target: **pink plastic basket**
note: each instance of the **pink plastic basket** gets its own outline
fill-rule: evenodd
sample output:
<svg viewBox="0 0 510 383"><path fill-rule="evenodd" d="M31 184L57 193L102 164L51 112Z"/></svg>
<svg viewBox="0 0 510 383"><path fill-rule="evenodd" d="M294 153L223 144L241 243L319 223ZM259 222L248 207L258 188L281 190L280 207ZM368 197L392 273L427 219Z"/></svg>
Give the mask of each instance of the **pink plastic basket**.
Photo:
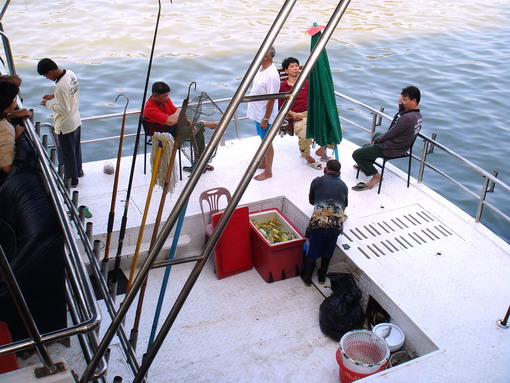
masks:
<svg viewBox="0 0 510 383"><path fill-rule="evenodd" d="M390 355L390 350L383 338L371 331L365 330L355 330L347 333L340 339L339 350L342 357L342 362L343 366L352 372L363 374L371 374L381 370L381 367L386 365Z"/></svg>

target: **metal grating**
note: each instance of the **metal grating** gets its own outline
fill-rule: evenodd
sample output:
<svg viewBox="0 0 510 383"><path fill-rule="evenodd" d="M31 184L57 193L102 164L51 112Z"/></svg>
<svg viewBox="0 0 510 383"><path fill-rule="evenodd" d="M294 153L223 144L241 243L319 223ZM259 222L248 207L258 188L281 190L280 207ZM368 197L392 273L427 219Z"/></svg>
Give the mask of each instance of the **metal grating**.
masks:
<svg viewBox="0 0 510 383"><path fill-rule="evenodd" d="M451 240L455 237L460 238L454 231L420 206L416 204L411 206L390 211L367 217L360 218L347 223L344 228L345 243L350 243L350 247L355 247L368 259L380 258L390 254L395 255L424 245L433 244L446 240Z"/></svg>

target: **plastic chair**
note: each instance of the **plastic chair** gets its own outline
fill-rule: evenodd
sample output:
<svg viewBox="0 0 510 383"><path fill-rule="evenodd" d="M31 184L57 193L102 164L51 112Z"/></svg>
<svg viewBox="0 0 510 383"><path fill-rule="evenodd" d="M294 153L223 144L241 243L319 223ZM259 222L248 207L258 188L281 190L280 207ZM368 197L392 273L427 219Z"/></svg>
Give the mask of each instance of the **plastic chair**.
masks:
<svg viewBox="0 0 510 383"><path fill-rule="evenodd" d="M213 230L211 220L211 216L219 211L219 203L222 196L226 197L227 205L231 200L231 195L227 188L222 187L218 187L203 191L199 197L199 201L206 234L206 242L210 236ZM209 207L209 211L204 211L204 205L206 201ZM209 219L206 219L207 212L209 215Z"/></svg>
<svg viewBox="0 0 510 383"><path fill-rule="evenodd" d="M380 194L384 173L386 162L392 160L404 158L409 158L408 162L407 181L407 186L409 189L410 182L410 178L412 162L412 153L414 144L418 136L416 136L407 152L400 156L394 157L382 157L383 161L382 165L381 165L374 161L374 165L381 167L381 177L378 188L378 194ZM356 177L357 180L360 172L360 168L358 166Z"/></svg>

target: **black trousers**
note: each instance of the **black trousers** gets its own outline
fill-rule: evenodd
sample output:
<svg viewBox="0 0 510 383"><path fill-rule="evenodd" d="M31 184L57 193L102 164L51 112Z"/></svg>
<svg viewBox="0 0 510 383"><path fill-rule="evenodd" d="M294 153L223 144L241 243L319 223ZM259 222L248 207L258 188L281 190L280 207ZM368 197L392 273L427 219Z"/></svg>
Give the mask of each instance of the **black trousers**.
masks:
<svg viewBox="0 0 510 383"><path fill-rule="evenodd" d="M59 162L64 164L64 173L65 177L77 178L82 170L82 159L80 139L81 139L81 125L75 131L65 134L55 134L55 137Z"/></svg>

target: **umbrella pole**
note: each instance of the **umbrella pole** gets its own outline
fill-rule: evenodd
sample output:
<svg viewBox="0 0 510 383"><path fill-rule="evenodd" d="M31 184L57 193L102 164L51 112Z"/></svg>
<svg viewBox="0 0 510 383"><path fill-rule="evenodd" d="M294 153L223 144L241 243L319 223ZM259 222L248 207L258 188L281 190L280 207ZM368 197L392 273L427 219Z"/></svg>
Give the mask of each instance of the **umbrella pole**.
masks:
<svg viewBox="0 0 510 383"><path fill-rule="evenodd" d="M123 94L119 94L115 100L116 103L120 96L126 97L126 104L124 110L121 127L118 149L116 168L115 172L114 181L111 204L108 221L107 228L107 235L104 256L102 260L101 269L105 281L108 281L108 275L109 253L114 222L115 210L115 206L118 186L118 182L120 171L120 167L122 155L123 142L125 127L126 117L126 113L127 107L129 103L129 98Z"/></svg>
<svg viewBox="0 0 510 383"><path fill-rule="evenodd" d="M338 145L335 145L333 150L335 157L335 158L338 162L339 160Z"/></svg>
<svg viewBox="0 0 510 383"><path fill-rule="evenodd" d="M159 168L160 162L163 146L161 140L157 145L156 158L154 164L150 185L148 191L144 212L141 223L136 247L131 266L130 274L129 276L126 293L130 291L134 277L137 262L139 254L146 221L153 191L156 180L157 175Z"/></svg>
<svg viewBox="0 0 510 383"><path fill-rule="evenodd" d="M149 248L149 252L151 251L156 241L163 212L167 194L170 186L171 177L175 161L176 153L178 146L177 142L173 142L171 157L169 163L163 188L162 194L158 211ZM138 337L139 326L144 300L144 296L148 281L148 275L140 290L136 312L133 327L130 334L130 342L135 350Z"/></svg>

